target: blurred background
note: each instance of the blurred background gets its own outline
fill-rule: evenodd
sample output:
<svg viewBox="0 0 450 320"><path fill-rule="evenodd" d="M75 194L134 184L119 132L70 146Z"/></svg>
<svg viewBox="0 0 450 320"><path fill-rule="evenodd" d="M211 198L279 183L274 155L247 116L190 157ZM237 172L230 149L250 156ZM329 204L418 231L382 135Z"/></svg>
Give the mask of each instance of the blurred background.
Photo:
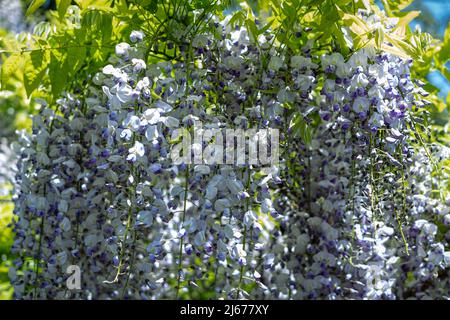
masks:
<svg viewBox="0 0 450 320"><path fill-rule="evenodd" d="M20 84L21 80L13 75L9 75L6 85L2 85L0 92L0 300L12 298L12 291L8 277L8 262L15 258L9 254L12 238L12 233L8 227L12 215L13 205L11 201L12 187L11 181L14 175L14 157L9 145L14 141L16 130L28 129L31 124L30 115L34 110L34 102L28 100L23 88ZM41 22L45 20L45 14L47 10L55 9L55 0L48 0L36 13L29 17L25 17L25 11L30 0L0 0L0 51L5 45L5 35L23 37L22 32L30 31ZM437 38L442 38L450 19L450 0L415 0L406 10L421 10L421 15L413 21L411 27L420 29L431 34ZM449 95L450 84L439 71L433 71L428 76L429 81L440 90L440 96L445 99ZM258 7L258 1L247 1L254 6ZM234 1L236 8L238 8L238 1ZM449 70L450 66L446 65Z"/></svg>
<svg viewBox="0 0 450 320"><path fill-rule="evenodd" d="M450 20L450 0L423 0L421 1L414 1L408 9L421 11L419 18L412 21L412 27L420 27L422 30L431 34L437 38L442 38L445 30ZM450 88L450 84L438 70L429 74L429 78L430 82L441 89L440 94L441 97L447 97ZM448 65L446 66L450 69Z"/></svg>

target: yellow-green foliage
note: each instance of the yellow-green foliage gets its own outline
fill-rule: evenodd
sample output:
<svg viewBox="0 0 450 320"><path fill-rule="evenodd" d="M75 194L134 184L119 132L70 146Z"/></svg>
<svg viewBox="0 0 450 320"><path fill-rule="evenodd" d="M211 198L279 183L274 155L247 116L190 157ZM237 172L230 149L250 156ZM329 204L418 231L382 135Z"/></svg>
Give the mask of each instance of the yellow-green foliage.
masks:
<svg viewBox="0 0 450 320"><path fill-rule="evenodd" d="M13 289L9 282L8 275L7 271L8 271L7 267L1 265L0 270L0 300L10 300L12 297Z"/></svg>
<svg viewBox="0 0 450 320"><path fill-rule="evenodd" d="M12 232L8 225L11 220L12 216L13 204L8 202L4 203L0 203L0 254L4 254L8 253L13 240Z"/></svg>
<svg viewBox="0 0 450 320"><path fill-rule="evenodd" d="M12 202L0 202L0 300L11 299L13 290L9 282L8 273L8 268L6 265L6 259L3 259L4 257L9 258L10 247L11 247L13 241L13 237L12 230L8 226L12 218L12 214L13 206Z"/></svg>

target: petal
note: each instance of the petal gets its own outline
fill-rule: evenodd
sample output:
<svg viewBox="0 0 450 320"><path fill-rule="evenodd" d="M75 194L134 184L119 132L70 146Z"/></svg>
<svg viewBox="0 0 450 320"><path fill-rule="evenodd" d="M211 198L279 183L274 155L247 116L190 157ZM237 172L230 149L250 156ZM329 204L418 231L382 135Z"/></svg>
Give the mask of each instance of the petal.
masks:
<svg viewBox="0 0 450 320"><path fill-rule="evenodd" d="M145 135L148 141L152 141L158 138L159 135L158 130L156 125L149 125L146 130Z"/></svg>

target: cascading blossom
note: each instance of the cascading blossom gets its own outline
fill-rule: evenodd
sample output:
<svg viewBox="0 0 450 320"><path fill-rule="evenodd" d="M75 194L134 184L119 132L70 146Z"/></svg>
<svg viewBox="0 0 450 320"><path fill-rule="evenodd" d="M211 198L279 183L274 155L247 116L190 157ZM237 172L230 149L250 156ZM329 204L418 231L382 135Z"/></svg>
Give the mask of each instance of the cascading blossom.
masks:
<svg viewBox="0 0 450 320"><path fill-rule="evenodd" d="M197 35L187 50L185 43L177 47L181 57L175 61L152 63L148 60L144 32L132 31L129 43L120 43L104 68L93 76L88 89L81 95L65 94L57 103L57 109L44 108L34 117L32 134L23 134L14 148L19 155L14 230L16 234L12 252L19 255L9 273L18 299L154 299L186 297L192 292L209 291L217 298L240 299L345 299L448 298L450 257L448 249L450 216L448 203L434 197L431 191L438 180L430 174L433 164L423 165L427 150L416 150L411 138L412 111L427 93L410 79L409 61L370 49L361 49L347 58L336 52L317 57L306 40L301 52L296 53L280 50L270 29L253 40L245 27L235 27L212 16L215 35L208 33ZM279 128L282 151L278 166L267 168L257 165L216 164L212 160L199 164L171 157L182 129L195 136L198 121L213 129ZM300 115L308 123L318 122L308 142L294 134L291 123ZM81 290L67 290L67 267L76 264L81 270ZM193 145L193 155L209 149L214 139ZM432 152L441 157L449 157L446 149Z"/></svg>

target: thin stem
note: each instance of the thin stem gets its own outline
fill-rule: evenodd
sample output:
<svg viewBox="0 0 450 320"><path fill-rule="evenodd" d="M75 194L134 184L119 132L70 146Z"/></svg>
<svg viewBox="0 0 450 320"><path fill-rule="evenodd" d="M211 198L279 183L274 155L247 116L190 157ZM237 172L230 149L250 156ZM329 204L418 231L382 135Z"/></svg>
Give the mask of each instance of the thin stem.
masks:
<svg viewBox="0 0 450 320"><path fill-rule="evenodd" d="M215 289L217 281L218 270L219 268L219 262L217 258L215 265L214 276L214 278L212 286L215 291ZM219 218L219 222L220 228L222 228L222 224L223 210L220 214ZM219 240L219 234L218 232L217 240ZM217 253L217 248L216 251Z"/></svg>
<svg viewBox="0 0 450 320"><path fill-rule="evenodd" d="M429 151L421 135L421 131L419 130L418 125L413 121L415 120L411 119L411 122L416 132L416 135L428 158L432 164L434 171L438 176L438 180L439 186L438 184L437 188L439 191L439 196L442 202L445 202L445 199L443 195L442 191L440 187L440 172L439 167L435 161L433 157ZM433 190L433 183L431 178L432 188Z"/></svg>
<svg viewBox="0 0 450 320"><path fill-rule="evenodd" d="M135 244L137 239L137 235L135 230L134 232L132 248L132 252L130 264L130 268L129 266L130 271L128 272L124 286L122 290L121 298L122 300L125 295L126 291L129 281L131 275L131 271L134 265L135 257Z"/></svg>
<svg viewBox="0 0 450 320"><path fill-rule="evenodd" d="M41 220L40 229L39 240L38 247L38 251L37 255L35 259L35 279L34 298L38 297L37 296L37 290L38 286L37 282L39 273L39 261L41 257L42 241L44 231L45 219L45 214L44 214ZM44 195L46 192L46 186L44 186Z"/></svg>
<svg viewBox="0 0 450 320"><path fill-rule="evenodd" d="M399 152L398 150L399 155L402 165L401 170L402 192L402 217L405 218L406 214L406 189L405 172L403 162L403 157L401 149L399 145ZM401 218L399 214L399 210L395 210L396 218L399 228L400 233L404 244L406 255L409 256L409 247L405 236L403 231Z"/></svg>
<svg viewBox="0 0 450 320"><path fill-rule="evenodd" d="M351 205L352 215L355 216L355 198L356 188L355 183L356 183L355 179L356 175L356 164L354 148L354 143L352 147L351 162L351 177L350 181L351 185L351 193L350 197L351 201ZM355 238L355 231L353 227L352 229L352 239L354 242ZM351 133L351 138L350 138L352 141L354 134L354 129L352 126Z"/></svg>
<svg viewBox="0 0 450 320"><path fill-rule="evenodd" d="M38 252L36 257L35 258L35 281L34 294L34 298L38 297L37 296L37 292L38 284L37 284L39 273L39 260L41 259L42 247L42 241L44 232L45 222L45 212L42 218L40 226L40 230L38 246ZM54 121L56 117L55 116L51 119L49 129L50 135L53 131ZM47 182L44 186L44 191L43 189L44 196L46 196L47 190ZM57 105L55 109L55 115L57 113L59 109L59 105ZM47 154L49 151L49 145L47 145Z"/></svg>
<svg viewBox="0 0 450 320"><path fill-rule="evenodd" d="M239 294L240 296L242 282L245 269L245 264L243 264L240 269L240 275L238 284L238 288L237 290L235 299L239 299ZM243 251L245 252L247 236L247 227L248 226L244 225L243 240ZM246 189L249 190L250 182L250 173L247 169L247 178ZM244 215L249 209L249 197L246 198L245 206L245 210Z"/></svg>
<svg viewBox="0 0 450 320"><path fill-rule="evenodd" d="M373 215L375 212L375 203L374 199L375 187L376 189L374 182L374 164L372 152L373 144L373 136L372 132L370 132L369 143L369 150L370 164L370 168L369 173L370 177L369 181L370 185L370 199L371 211Z"/></svg>
<svg viewBox="0 0 450 320"><path fill-rule="evenodd" d="M182 261L182 250L184 242L184 237L183 235L180 239L180 243L178 257L177 278L177 282L176 299L178 299L179 295L181 281ZM185 180L184 195L183 213L181 223L181 227L182 227L185 221L186 212L187 204L187 197L189 185L189 165L187 165L186 168Z"/></svg>
<svg viewBox="0 0 450 320"><path fill-rule="evenodd" d="M241 290L241 286L243 278L244 270L244 264L243 264L240 269L240 275L238 284L238 288L237 290L235 299L239 299L240 294ZM244 226L243 243L243 251L245 251L246 240L247 228L248 227Z"/></svg>
<svg viewBox="0 0 450 320"><path fill-rule="evenodd" d="M125 232L124 233L122 244L120 252L119 263L118 267L117 272L112 283L118 282L121 271L124 264L124 260L126 245L127 238L130 231L132 220L133 212L131 204L128 209L128 214ZM131 194L134 199L136 192L136 187L137 179L135 171L137 171L133 164L131 164L130 173L134 177L134 182L131 188ZM136 135L133 131L133 138L132 140L133 146L136 141ZM124 289L125 291L128 281L126 281ZM136 112L136 105L135 110ZM134 245L134 240L133 243Z"/></svg>
<svg viewBox="0 0 450 320"><path fill-rule="evenodd" d="M128 211L128 215L126 227L123 239L120 253L118 269L114 279L112 282L114 283L118 282L119 277L121 273L122 268L124 264L123 259L124 258L126 241L131 224L132 212L131 207L129 207Z"/></svg>
<svg viewBox="0 0 450 320"><path fill-rule="evenodd" d="M311 207L312 197L311 186L312 182L311 177L312 179L311 172L311 159L312 153L310 149L308 148L307 147L308 161L308 179L307 188L308 206L308 213L311 214Z"/></svg>
<svg viewBox="0 0 450 320"><path fill-rule="evenodd" d="M30 49L12 50L0 50L0 54L5 53L13 54L18 53L22 54L22 53L39 51L52 50L63 50L71 48L113 48L113 46L101 45L73 45L71 46L50 47L38 48L34 49L28 48Z"/></svg>

